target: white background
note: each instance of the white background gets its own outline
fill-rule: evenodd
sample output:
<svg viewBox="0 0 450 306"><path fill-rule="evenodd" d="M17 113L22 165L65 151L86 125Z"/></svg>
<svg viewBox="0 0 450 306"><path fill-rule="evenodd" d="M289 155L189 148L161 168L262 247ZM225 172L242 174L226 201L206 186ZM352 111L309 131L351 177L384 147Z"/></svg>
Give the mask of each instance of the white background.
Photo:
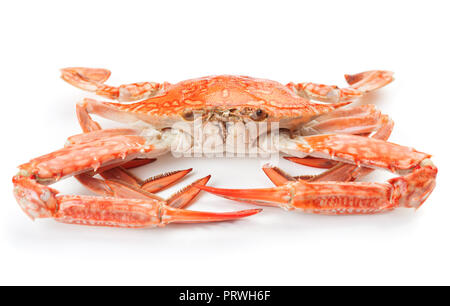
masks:
<svg viewBox="0 0 450 306"><path fill-rule="evenodd" d="M411 284L450 284L448 131L449 123L449 7L446 1L198 1L43 1L4 1L0 6L0 63L2 124L0 234L0 284L135 284L188 285ZM16 165L62 146L67 136L80 132L75 115L75 102L89 95L60 81L58 69L67 66L105 67L113 71L109 85L140 81L168 81L173 83L189 78L215 74L241 74L287 82L313 81L344 86L343 74L375 69L387 69L395 72L396 81L367 98L363 103L373 102L396 121L391 141L433 154L433 160L439 168L437 188L419 211L401 209L385 215L333 217L308 215L271 208L256 216L234 222L197 225L173 225L158 229L137 230L87 227L60 224L51 220L30 221L13 200L11 178L16 172ZM260 169L261 161L248 159L176 159L168 156L135 172L144 178L165 171L194 167L195 171L178 186L212 173L211 185L225 187L267 187L272 185ZM223 211L249 207L203 193L194 209ZM62 192L90 194L71 178L53 186ZM279 166L296 175L316 172L312 169L284 161ZM386 174L372 174L367 180L385 180ZM162 193L166 197L177 188Z"/></svg>

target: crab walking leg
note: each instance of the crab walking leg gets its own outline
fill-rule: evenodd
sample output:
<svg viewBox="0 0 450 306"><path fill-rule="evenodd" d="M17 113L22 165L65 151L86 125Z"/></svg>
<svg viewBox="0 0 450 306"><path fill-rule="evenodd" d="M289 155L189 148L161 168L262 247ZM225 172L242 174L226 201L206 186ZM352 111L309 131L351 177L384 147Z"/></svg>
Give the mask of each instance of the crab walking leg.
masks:
<svg viewBox="0 0 450 306"><path fill-rule="evenodd" d="M140 187L142 183L141 179L135 176L130 172L120 166L103 171L99 169L99 173L104 179L117 181L134 186L138 188Z"/></svg>
<svg viewBox="0 0 450 306"><path fill-rule="evenodd" d="M374 170L366 167L359 167L355 165L341 162L340 163L328 159L310 158L307 157L306 163L303 159L295 157L288 157L287 159L301 164L305 164L311 161L316 161L314 162L324 164L327 162L335 164L329 170L322 173L318 175L308 178L308 181L353 181L370 173ZM392 131L393 127L393 121L386 115L382 115L380 119L379 128L373 135L369 136L374 139L384 140L384 141L388 139Z"/></svg>
<svg viewBox="0 0 450 306"><path fill-rule="evenodd" d="M309 157L305 157L301 158L292 156L286 156L283 158L292 162L306 166L323 169L329 169L337 165L339 163L335 161L322 158Z"/></svg>
<svg viewBox="0 0 450 306"><path fill-rule="evenodd" d="M275 186L281 186L290 182L294 182L298 180L297 179L288 174L279 168L277 167L272 167L264 166L263 169L264 172L272 182Z"/></svg>
<svg viewBox="0 0 450 306"><path fill-rule="evenodd" d="M97 194L106 197L124 198L147 199L149 198L163 200L163 199L153 194L146 192L131 184L127 184L127 183L123 181L109 180L104 180L96 178L89 174L83 173L84 174L77 175L76 178L80 183L88 189Z"/></svg>
<svg viewBox="0 0 450 306"><path fill-rule="evenodd" d="M192 204L197 196L201 190L195 186L205 186L211 177L210 175L207 176L200 179L185 187L172 195L167 201L167 205L175 208L182 209L186 208Z"/></svg>
<svg viewBox="0 0 450 306"><path fill-rule="evenodd" d="M122 165L121 167L125 169L125 170L132 169L139 167L155 162L158 159L152 158L138 158L133 160L132 160Z"/></svg>
<svg viewBox="0 0 450 306"><path fill-rule="evenodd" d="M158 199L139 199L87 196L67 195L59 196L57 191L49 187L40 184L31 178L18 175L13 178L14 194L20 206L30 218L53 218L60 222L85 225L139 228L158 226L163 226L169 223L195 223L223 221L232 220L249 216L258 213L261 209L254 209L241 211L221 213L190 211L167 206L166 201Z"/></svg>
<svg viewBox="0 0 450 306"><path fill-rule="evenodd" d="M192 171L192 168L181 170L173 171L165 173L143 180L136 177L128 171L120 167L115 167L105 171L100 171L100 175L105 179L114 180L126 183L143 190L149 192L153 193L161 191L170 187L174 184L179 181Z"/></svg>
<svg viewBox="0 0 450 306"><path fill-rule="evenodd" d="M84 133L74 135L69 137L66 142L66 146L81 144L87 143L107 138L116 136L120 136L139 135L139 130L135 129L129 129L125 128L125 129L120 128L114 129L102 129L100 128L92 130L85 130L84 126L80 123Z"/></svg>
<svg viewBox="0 0 450 306"><path fill-rule="evenodd" d="M130 184L124 183L123 181L111 180L103 180L95 178L88 174L84 173L76 176L77 180L94 193L106 197L122 198L145 199L155 199L163 201L164 199L152 193ZM191 204L200 191L200 190L193 185L206 185L211 176L207 176L198 180L177 192L167 200L167 205L173 207L180 208L185 208Z"/></svg>
<svg viewBox="0 0 450 306"><path fill-rule="evenodd" d="M98 95L111 99L123 102L140 100L154 96L163 91L168 84L161 84L153 82L141 82L117 86L110 86L103 83L110 77L111 72L107 69L95 68L69 67L71 68L67 68L61 69L61 78L72 85L86 91L94 92Z"/></svg>
<svg viewBox="0 0 450 306"><path fill-rule="evenodd" d="M354 181L371 173L373 169L366 167L360 167L356 165L341 162L332 168L320 174L309 179L309 181L313 182L324 181ZM382 115L380 122L380 127L374 134L370 136L371 138L386 141L389 137L392 131L394 123L387 115Z"/></svg>
<svg viewBox="0 0 450 306"><path fill-rule="evenodd" d="M100 116L104 118L110 119L114 121L125 123L133 123L139 120L133 115L119 109L111 104L107 102L102 102L92 99L86 98L79 102L76 107L76 111L79 123L82 128L83 132L89 132L101 130L100 125L91 118L89 114L95 114Z"/></svg>
<svg viewBox="0 0 450 306"><path fill-rule="evenodd" d="M334 102L351 101L362 96L366 93L382 87L393 81L393 73L389 71L373 70L351 75L344 75L350 87L341 89L334 85L328 85L312 83L290 83L286 85L299 95L305 98L315 100L326 102Z"/></svg>
<svg viewBox="0 0 450 306"><path fill-rule="evenodd" d="M310 181L353 181L372 172L373 168L359 167L355 165L336 161L324 158L309 157L302 157L289 156L284 159L286 159L296 163L312 167L330 169L321 174L308 176L292 177L276 167L265 167L263 170L275 185L280 185L296 179L300 179ZM365 105L337 111L320 119L321 123L331 119L344 119L347 117L359 116L367 111L369 115L375 113L380 113L371 105ZM382 140L387 140L392 132L393 126L393 121L386 115L380 115L378 119L377 130L370 137ZM348 126L352 126L356 122L342 120L343 127L339 128L341 130Z"/></svg>
<svg viewBox="0 0 450 306"><path fill-rule="evenodd" d="M360 134L371 133L379 127L382 114L374 105L368 104L370 105L365 105L353 107L346 109L339 109L327 115L321 116L302 126L301 129L302 135L313 135L329 133L352 134Z"/></svg>
<svg viewBox="0 0 450 306"><path fill-rule="evenodd" d="M277 167L272 167L266 166L262 169L264 172L272 182L275 186L280 186L287 183L292 182L298 181L298 180L311 182L318 181L317 177L322 175L308 175L292 176L288 174L279 168ZM336 175L340 179L332 180L328 181L349 181L342 178L345 175L348 175L348 172L342 173L342 177L340 172L337 172ZM333 171L333 167L330 171ZM342 164L345 165L347 164Z"/></svg>
<svg viewBox="0 0 450 306"><path fill-rule="evenodd" d="M107 179L119 180L137 187L142 186L142 188L149 192L157 192L169 187L176 182L180 180L193 169L190 169L171 172L151 178L143 181L133 175L128 171L123 168L125 167L129 167L129 165L144 164L146 163L145 162L132 160L121 166L124 167L118 167L101 172L101 176ZM139 134L139 130L131 129L110 129L102 130L99 124L94 121L89 114L87 104L91 103L98 104L102 103L94 100L84 100L82 103L77 105L77 112L80 125L85 133L69 137L68 142L69 144L90 142L108 137L120 135L135 135ZM145 159L151 162L156 159Z"/></svg>
<svg viewBox="0 0 450 306"><path fill-rule="evenodd" d="M190 167L189 169L173 171L161 174L150 178L142 182L141 187L144 190L148 192L158 192L163 190L171 186L180 180L193 170Z"/></svg>
<svg viewBox="0 0 450 306"><path fill-rule="evenodd" d="M94 178L91 173L85 173L74 176L80 183L93 192L102 196L126 198L161 198L153 194L173 184L180 179L180 171L183 176L192 169L187 170L175 171L175 175L166 174L165 176L161 175L163 177L167 179L167 182L158 182L159 188L153 188L153 192L141 187L141 185L135 183L135 181L128 182L127 179L122 177L122 172L118 178L113 176L109 177L104 175L104 172L100 173L105 179L105 180ZM199 190L194 188L191 192L192 187L188 186L172 196L170 202L177 202L177 207L181 208L189 204L191 200L184 202L189 198L194 198L197 194ZM206 184L211 176L207 176L207 177L197 180L194 184ZM116 167L111 170L115 170L120 167Z"/></svg>
<svg viewBox="0 0 450 306"><path fill-rule="evenodd" d="M392 121L385 115L382 115L380 111L373 105L369 104L343 109L339 109L328 114L317 118L309 123L301 127L301 135L313 135L331 133L358 134L367 134L368 136L375 131L376 131L371 137L384 140L387 140L391 132L393 125ZM337 165L336 161L311 157L306 157L302 158L287 156L286 159L299 164L317 168L329 169Z"/></svg>

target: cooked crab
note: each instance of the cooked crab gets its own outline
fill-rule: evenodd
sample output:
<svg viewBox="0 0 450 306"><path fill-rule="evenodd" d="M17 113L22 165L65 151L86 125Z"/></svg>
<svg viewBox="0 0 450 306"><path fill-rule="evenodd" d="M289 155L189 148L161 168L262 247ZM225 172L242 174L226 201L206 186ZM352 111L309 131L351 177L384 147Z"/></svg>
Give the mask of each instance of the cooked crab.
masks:
<svg viewBox="0 0 450 306"><path fill-rule="evenodd" d="M387 142L393 126L392 121L372 105L354 106L348 104L370 91L380 88L392 81L392 73L387 71L370 71L346 76L349 87L345 88L311 83L290 83L285 85L272 81L241 76L215 76L183 81L176 84L143 82L115 87L104 84L110 74L109 70L85 68L62 68L62 78L73 85L119 102L108 102L86 99L77 104L77 117L84 133L70 137L65 147L19 166L20 171L13 179L15 196L23 210L32 218L51 217L63 222L85 224L130 227L140 227L177 222L203 222L228 220L256 214L259 210L224 213L192 212L184 209L201 189L235 200L326 214L354 214L383 212L398 207L419 207L433 190L437 171L428 154ZM320 175L293 177L276 168L264 168L265 172L278 187L252 190L222 189L204 186L209 178L203 178L166 201L153 194L181 179L189 170L179 171L143 181L133 175L126 169L150 162L156 157L171 151L184 154L195 153L194 147L198 143L212 145L214 153L233 150L236 144L255 147L265 152L280 152L290 155L290 160L307 165L329 169ZM85 186L101 196L60 196L48 185L68 176L74 176ZM353 182L376 168L386 169L401 175L384 183ZM91 118L91 114L128 124L129 128L103 129ZM276 144L268 145L268 136L276 134ZM255 128L258 123L255 133L245 133ZM104 179L96 178L99 173Z"/></svg>

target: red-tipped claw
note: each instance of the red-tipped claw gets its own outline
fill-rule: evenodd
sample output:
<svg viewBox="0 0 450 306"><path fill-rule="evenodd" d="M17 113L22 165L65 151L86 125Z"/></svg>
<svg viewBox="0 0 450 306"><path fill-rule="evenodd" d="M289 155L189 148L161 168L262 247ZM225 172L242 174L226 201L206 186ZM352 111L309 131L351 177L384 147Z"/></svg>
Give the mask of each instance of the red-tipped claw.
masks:
<svg viewBox="0 0 450 306"><path fill-rule="evenodd" d="M213 222L226 221L238 219L250 216L258 213L262 211L262 209L254 209L231 212L216 213L214 212L207 212L193 211L164 206L162 209L162 215L161 222L162 224L173 223L194 223Z"/></svg>

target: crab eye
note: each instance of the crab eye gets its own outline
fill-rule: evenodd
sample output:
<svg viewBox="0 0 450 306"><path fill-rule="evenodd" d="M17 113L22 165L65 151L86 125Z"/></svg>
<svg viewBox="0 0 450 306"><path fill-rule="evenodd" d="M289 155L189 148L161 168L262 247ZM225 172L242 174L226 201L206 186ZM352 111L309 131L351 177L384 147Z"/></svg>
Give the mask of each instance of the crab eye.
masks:
<svg viewBox="0 0 450 306"><path fill-rule="evenodd" d="M250 118L255 121L260 121L266 119L268 115L265 111L261 109L256 109L250 116Z"/></svg>
<svg viewBox="0 0 450 306"><path fill-rule="evenodd" d="M183 119L187 121L193 121L194 119L194 114L192 110L190 109L185 109L184 111L183 109L182 115Z"/></svg>

